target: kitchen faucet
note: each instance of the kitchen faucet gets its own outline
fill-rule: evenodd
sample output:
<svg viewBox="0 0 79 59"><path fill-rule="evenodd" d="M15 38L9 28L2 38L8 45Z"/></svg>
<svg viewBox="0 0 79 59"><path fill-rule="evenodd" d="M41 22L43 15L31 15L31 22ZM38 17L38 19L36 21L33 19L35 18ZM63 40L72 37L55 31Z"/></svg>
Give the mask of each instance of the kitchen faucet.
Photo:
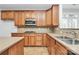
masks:
<svg viewBox="0 0 79 59"><path fill-rule="evenodd" d="M64 40L64 33L63 28L60 32Z"/></svg>
<svg viewBox="0 0 79 59"><path fill-rule="evenodd" d="M76 38L76 32L74 31L72 31L71 34L75 36L73 37Z"/></svg>

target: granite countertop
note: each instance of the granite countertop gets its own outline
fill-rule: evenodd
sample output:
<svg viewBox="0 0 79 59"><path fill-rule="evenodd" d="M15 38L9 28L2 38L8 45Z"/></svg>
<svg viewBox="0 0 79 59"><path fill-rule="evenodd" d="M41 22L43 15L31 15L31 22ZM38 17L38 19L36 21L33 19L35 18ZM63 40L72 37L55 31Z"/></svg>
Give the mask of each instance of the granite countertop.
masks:
<svg viewBox="0 0 79 59"><path fill-rule="evenodd" d="M68 44L61 40L55 37L58 36L63 36L61 34L57 34L49 33L44 33L47 34L53 38L55 38L55 40L62 44L64 46L70 51L74 52L74 53L79 55L79 45L74 45ZM64 36L66 36L65 34ZM42 34L42 33L41 32L41 34Z"/></svg>
<svg viewBox="0 0 79 59"><path fill-rule="evenodd" d="M55 37L58 36L62 36L58 34L48 33L47 32L48 35L54 38L55 38L55 40L62 44L64 46L70 51L71 51L76 54L79 55L79 44L77 45L68 44L63 41L58 39L58 38Z"/></svg>
<svg viewBox="0 0 79 59"><path fill-rule="evenodd" d="M10 47L18 42L24 38L22 37L0 37L0 53L1 53L6 50Z"/></svg>

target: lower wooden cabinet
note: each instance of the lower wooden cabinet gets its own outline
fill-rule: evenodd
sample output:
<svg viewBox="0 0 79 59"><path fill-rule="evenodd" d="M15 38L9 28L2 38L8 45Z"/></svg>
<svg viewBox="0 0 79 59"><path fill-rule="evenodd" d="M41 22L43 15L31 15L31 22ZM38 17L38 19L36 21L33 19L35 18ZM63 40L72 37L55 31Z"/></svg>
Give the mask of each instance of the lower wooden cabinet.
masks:
<svg viewBox="0 0 79 59"><path fill-rule="evenodd" d="M29 39L28 37L29 43L28 45L30 46L34 46L35 45L35 41L36 37L35 38L36 34L29 34Z"/></svg>
<svg viewBox="0 0 79 59"><path fill-rule="evenodd" d="M56 55L67 55L68 54L68 50L62 45L58 42L57 41L55 47L56 45Z"/></svg>
<svg viewBox="0 0 79 59"><path fill-rule="evenodd" d="M24 53L24 40L22 40L20 41L14 45L9 48L8 51L8 55L23 55Z"/></svg>
<svg viewBox="0 0 79 59"><path fill-rule="evenodd" d="M42 46L43 44L43 38L42 34L36 34L35 45L38 46Z"/></svg>
<svg viewBox="0 0 79 59"><path fill-rule="evenodd" d="M27 37L24 37L24 46L28 46L29 44L29 36L25 36Z"/></svg>
<svg viewBox="0 0 79 59"><path fill-rule="evenodd" d="M47 35L47 34L43 34L43 46L47 46L47 40L48 42Z"/></svg>
<svg viewBox="0 0 79 59"><path fill-rule="evenodd" d="M51 55L55 55L55 41L52 37L50 40L50 41L51 53Z"/></svg>
<svg viewBox="0 0 79 59"><path fill-rule="evenodd" d="M1 53L0 54L1 55L24 55L24 39L21 40L12 46L10 47L6 50Z"/></svg>
<svg viewBox="0 0 79 59"><path fill-rule="evenodd" d="M66 48L61 44L55 40L55 39L48 35L47 34L48 42L48 51L50 55L67 55L68 53L68 52L67 48Z"/></svg>
<svg viewBox="0 0 79 59"><path fill-rule="evenodd" d="M26 34L24 38L25 38L25 42L24 45L27 46L47 46L47 41L46 34L36 33L38 34Z"/></svg>

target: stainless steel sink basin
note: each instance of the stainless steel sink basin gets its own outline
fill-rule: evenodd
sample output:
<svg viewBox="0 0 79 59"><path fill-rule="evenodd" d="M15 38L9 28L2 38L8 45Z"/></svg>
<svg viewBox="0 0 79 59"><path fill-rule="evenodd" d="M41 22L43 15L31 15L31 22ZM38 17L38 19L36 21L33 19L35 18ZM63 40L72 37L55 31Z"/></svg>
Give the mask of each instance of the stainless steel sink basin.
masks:
<svg viewBox="0 0 79 59"><path fill-rule="evenodd" d="M79 44L79 40L74 39L69 37L63 36L56 36L57 38L63 41L68 44L74 45L78 45Z"/></svg>

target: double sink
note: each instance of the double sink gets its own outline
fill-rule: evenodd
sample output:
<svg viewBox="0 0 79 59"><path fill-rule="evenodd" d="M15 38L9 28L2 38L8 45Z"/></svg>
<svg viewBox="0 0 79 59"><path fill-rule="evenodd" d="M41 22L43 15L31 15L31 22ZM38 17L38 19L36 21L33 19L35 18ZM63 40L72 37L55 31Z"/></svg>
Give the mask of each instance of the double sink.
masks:
<svg viewBox="0 0 79 59"><path fill-rule="evenodd" d="M77 39L64 36L57 36L55 37L66 43L72 45L79 45L79 40L77 40Z"/></svg>

